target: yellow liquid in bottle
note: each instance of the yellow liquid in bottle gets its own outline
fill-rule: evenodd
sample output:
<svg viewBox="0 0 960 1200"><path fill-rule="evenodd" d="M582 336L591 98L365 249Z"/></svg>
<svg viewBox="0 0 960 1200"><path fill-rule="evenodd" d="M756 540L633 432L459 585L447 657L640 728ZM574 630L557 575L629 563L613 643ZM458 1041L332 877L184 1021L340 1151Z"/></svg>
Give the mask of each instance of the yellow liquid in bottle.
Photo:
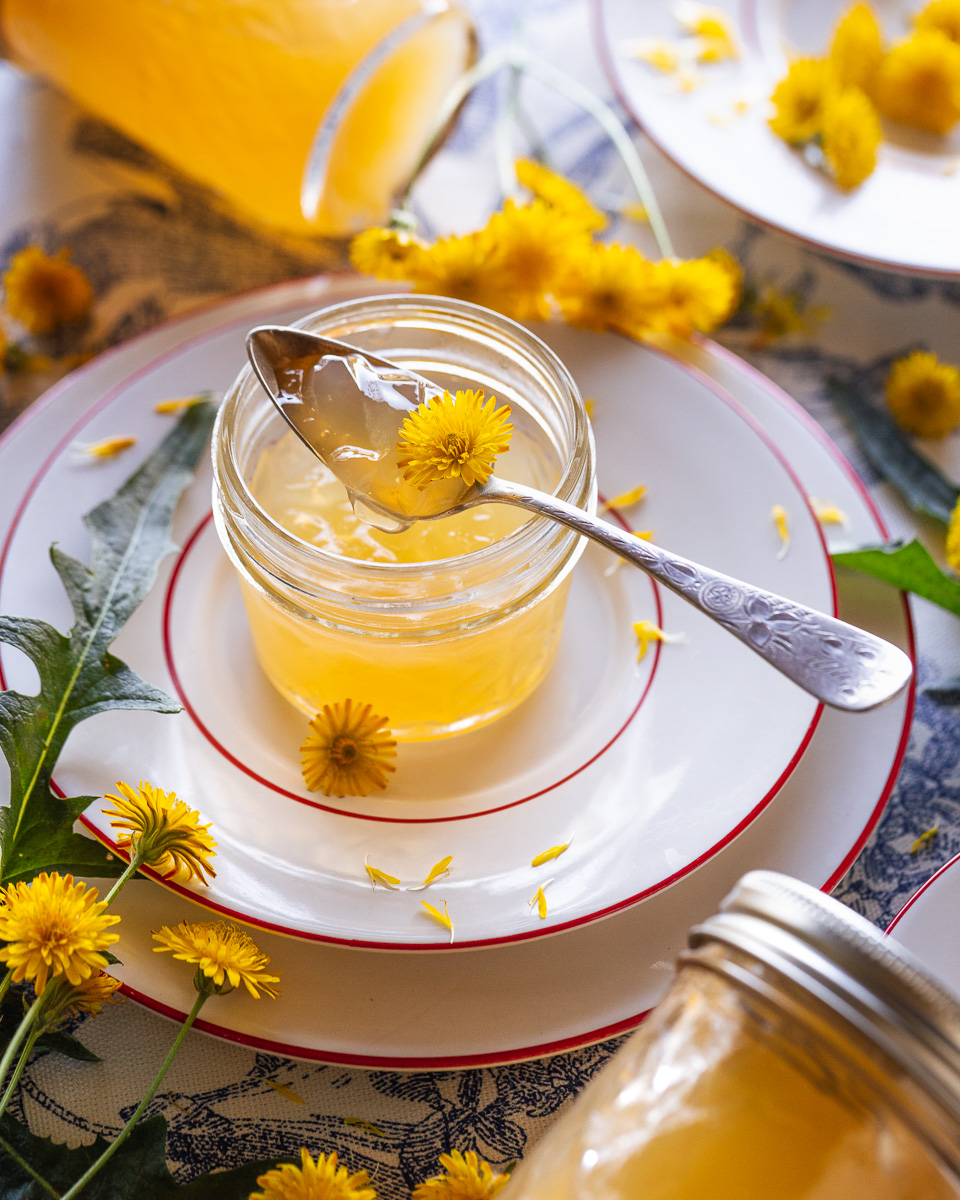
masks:
<svg viewBox="0 0 960 1200"><path fill-rule="evenodd" d="M483 606L469 600L443 613L444 630L437 631L438 617L427 611L409 617L408 628L378 628L375 617L360 617L367 627L356 629L356 614L326 610L314 621L277 603L270 595L243 580L243 594L256 650L263 669L280 692L304 711L313 714L324 704L350 698L374 705L400 740L428 740L484 725L515 707L534 690L548 670L559 642L569 576L536 597L484 613ZM417 522L402 533L387 533L368 526L355 515L344 487L291 431L261 452L250 487L262 509L296 538L348 560L381 564L424 564L424 569L397 582L394 593L415 599L424 592L421 580L443 579L438 591L456 592L470 579L469 554L495 544L529 520L524 511L501 504L482 505L451 517ZM497 462L497 475L551 491L556 484L559 470L532 424L515 410L512 449Z"/></svg>
<svg viewBox="0 0 960 1200"><path fill-rule="evenodd" d="M465 13L455 6L426 24L386 61L345 115L332 149L324 199L316 219L306 220L300 210L301 180L316 130L345 78L386 35L422 8L420 0L2 0L2 32L17 61L47 76L90 109L260 220L294 232L338 234L384 219L396 189L406 181L431 131L440 102L470 60L472 33Z"/></svg>
<svg viewBox="0 0 960 1200"><path fill-rule="evenodd" d="M534 1153L503 1192L503 1200L749 1200L956 1200L957 1194L916 1139L903 1125L874 1111L870 1096L849 1076L850 1068L781 1041L774 1032L749 1026L732 993L714 980L673 995L655 1013L641 1068L626 1050Z"/></svg>

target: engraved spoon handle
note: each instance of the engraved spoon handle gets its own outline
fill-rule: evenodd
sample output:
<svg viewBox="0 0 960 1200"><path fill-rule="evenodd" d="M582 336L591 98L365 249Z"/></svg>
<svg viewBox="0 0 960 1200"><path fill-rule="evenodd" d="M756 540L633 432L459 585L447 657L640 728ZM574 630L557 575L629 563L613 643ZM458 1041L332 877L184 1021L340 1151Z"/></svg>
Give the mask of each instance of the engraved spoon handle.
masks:
<svg viewBox="0 0 960 1200"><path fill-rule="evenodd" d="M550 495L493 476L477 488L477 499L467 503L501 502L524 508L559 522L596 541L625 558L717 622L782 673L819 700L843 711L867 711L892 699L904 689L912 675L912 662L904 652L877 636L791 600L710 569L647 542Z"/></svg>

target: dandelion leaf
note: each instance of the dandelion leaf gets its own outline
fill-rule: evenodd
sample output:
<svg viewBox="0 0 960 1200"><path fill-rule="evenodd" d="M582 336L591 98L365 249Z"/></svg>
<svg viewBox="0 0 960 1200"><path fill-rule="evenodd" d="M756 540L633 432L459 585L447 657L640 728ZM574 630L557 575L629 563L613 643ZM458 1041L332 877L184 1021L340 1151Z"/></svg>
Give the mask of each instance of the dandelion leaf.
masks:
<svg viewBox="0 0 960 1200"><path fill-rule="evenodd" d="M0 616L0 640L28 655L39 673L40 689L35 696L10 690L0 693L0 745L10 770L10 801L0 812L0 884L29 879L42 869L104 877L116 876L124 867L97 843L74 832L73 824L94 797L62 797L51 780L55 764L72 729L81 721L111 709L143 709L171 713L179 706L162 691L144 681L108 649L155 581L162 559L174 549L169 535L174 510L203 453L215 414L215 406L208 402L188 409L160 445L114 494L83 517L92 542L89 566L52 547L50 557L70 600L76 621L66 636L43 621L25 617Z"/></svg>
<svg viewBox="0 0 960 1200"><path fill-rule="evenodd" d="M855 569L922 597L960 617L960 582L942 571L927 550L917 539L908 543L898 542L883 545L862 547L856 550L834 553L832 557L835 563Z"/></svg>

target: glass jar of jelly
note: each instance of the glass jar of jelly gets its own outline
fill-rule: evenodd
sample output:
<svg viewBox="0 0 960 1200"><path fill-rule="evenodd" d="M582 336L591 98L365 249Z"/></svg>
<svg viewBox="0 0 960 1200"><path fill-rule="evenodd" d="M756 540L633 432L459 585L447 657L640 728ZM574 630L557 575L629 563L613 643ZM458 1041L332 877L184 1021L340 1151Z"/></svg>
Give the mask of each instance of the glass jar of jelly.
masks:
<svg viewBox="0 0 960 1200"><path fill-rule="evenodd" d="M960 1195L960 1005L932 982L901 948L843 905L792 879L769 872L751 872L740 881L717 915L693 930L676 979L658 1008L520 1168L502 1194L504 1200L844 1200L946 1200Z"/></svg>
<svg viewBox="0 0 960 1200"><path fill-rule="evenodd" d="M344 488L286 425L247 367L225 398L214 435L215 517L221 540L237 570L256 652L265 674L285 697L307 714L348 698L373 705L399 740L435 739L480 727L518 706L543 680L557 650L572 571L585 541L562 526L505 505L483 505L441 520L416 522L403 533L383 533L365 524L354 512ZM399 295L351 301L317 312L300 323L303 328L359 346L417 372L449 391L478 388L510 408L514 431L509 450L496 462L496 474L535 486L593 512L596 504L593 444L584 408L572 378L551 350L521 326L477 306L445 298Z"/></svg>

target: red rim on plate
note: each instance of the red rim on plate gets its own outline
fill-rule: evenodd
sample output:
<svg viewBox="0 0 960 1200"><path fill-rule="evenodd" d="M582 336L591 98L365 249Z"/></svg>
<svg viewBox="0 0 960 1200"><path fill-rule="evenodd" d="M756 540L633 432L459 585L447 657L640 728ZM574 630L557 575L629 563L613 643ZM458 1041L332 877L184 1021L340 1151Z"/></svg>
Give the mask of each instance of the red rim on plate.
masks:
<svg viewBox="0 0 960 1200"><path fill-rule="evenodd" d="M898 924L913 906L940 877L960 862L960 854L957 854L944 864L911 895L885 929L885 934L892 934Z"/></svg>

